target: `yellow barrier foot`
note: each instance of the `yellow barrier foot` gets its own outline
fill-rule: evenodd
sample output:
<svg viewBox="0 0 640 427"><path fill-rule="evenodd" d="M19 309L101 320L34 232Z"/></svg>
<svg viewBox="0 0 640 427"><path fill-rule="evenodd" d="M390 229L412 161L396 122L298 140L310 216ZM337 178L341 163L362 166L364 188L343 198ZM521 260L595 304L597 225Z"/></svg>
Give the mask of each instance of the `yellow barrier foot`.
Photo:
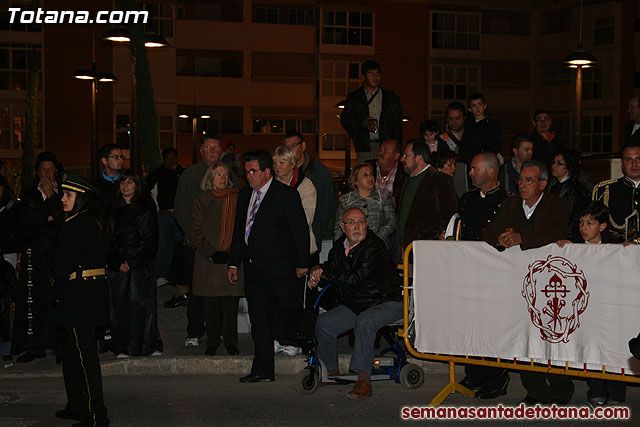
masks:
<svg viewBox="0 0 640 427"><path fill-rule="evenodd" d="M459 383L455 381L455 364L453 361L449 361L449 382L432 400L429 404L429 406L437 406L441 404L449 395L457 392L471 398L475 397L475 392L463 386Z"/></svg>

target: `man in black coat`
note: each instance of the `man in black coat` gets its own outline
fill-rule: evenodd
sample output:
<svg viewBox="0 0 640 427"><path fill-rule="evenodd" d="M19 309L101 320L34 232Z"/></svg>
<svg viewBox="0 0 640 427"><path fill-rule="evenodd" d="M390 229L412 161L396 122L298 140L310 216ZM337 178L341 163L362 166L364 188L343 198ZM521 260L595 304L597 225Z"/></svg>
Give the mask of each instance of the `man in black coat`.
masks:
<svg viewBox="0 0 640 427"><path fill-rule="evenodd" d="M297 293L295 280L308 272L310 235L299 193L294 189L274 180L272 157L266 150L251 150L244 155L246 176L249 186L240 191L237 203L233 237L230 250L228 277L230 283L235 284L238 279L238 267L244 262L244 285L251 325L251 332L255 348L255 354L250 374L239 379L242 383L275 381L274 339L282 343L284 335L283 310L295 306Z"/></svg>
<svg viewBox="0 0 640 427"><path fill-rule="evenodd" d="M367 160L376 159L381 143L391 138L402 142L402 109L399 98L393 92L380 88L380 83L382 71L380 65L375 61L368 60L362 64L361 71L363 82L363 86L348 94L345 107L341 115L340 120L343 127L348 133L354 144L358 163L362 163Z"/></svg>
<svg viewBox="0 0 640 427"><path fill-rule="evenodd" d="M123 164L125 158L120 147L116 144L105 144L100 149L98 154L100 163L103 169L99 176L94 180L93 185L99 190L100 204L104 212L113 204L118 188L117 180L118 181Z"/></svg>
<svg viewBox="0 0 640 427"><path fill-rule="evenodd" d="M629 100L627 112L630 120L625 127L624 138L624 146L628 145L632 143L635 145L640 144L640 97L635 96Z"/></svg>
<svg viewBox="0 0 640 427"><path fill-rule="evenodd" d="M321 315L316 323L316 334L318 341L318 357L326 367L329 376L339 375L337 345L337 336L354 328L355 340L349 371L358 372L358 380L347 397L354 399L366 399L372 395L370 377L374 354L374 343L377 331L385 325L398 320L402 317L402 294L401 281L384 242L373 233L368 232L366 215L358 208L350 208L344 212L340 226L344 235L334 243L327 260L322 266L314 267L310 275L309 287L314 287L323 279L337 288L340 305Z"/></svg>

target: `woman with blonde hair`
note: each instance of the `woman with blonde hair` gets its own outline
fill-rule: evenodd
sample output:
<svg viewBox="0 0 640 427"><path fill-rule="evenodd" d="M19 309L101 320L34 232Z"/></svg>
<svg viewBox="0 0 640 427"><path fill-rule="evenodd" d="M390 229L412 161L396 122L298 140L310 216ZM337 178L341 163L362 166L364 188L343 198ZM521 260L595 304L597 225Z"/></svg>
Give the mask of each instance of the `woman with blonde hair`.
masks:
<svg viewBox="0 0 640 427"><path fill-rule="evenodd" d="M238 191L231 187L229 167L217 161L208 168L204 175L200 186L201 192L194 204L190 232L192 241L196 249L193 277L193 294L203 297L207 338L207 347L205 355L211 356L215 355L222 338L228 354L233 355L239 354L237 346L237 321L239 298L245 295L241 279L234 286L227 281L227 270L228 252L233 232Z"/></svg>
<svg viewBox="0 0 640 427"><path fill-rule="evenodd" d="M354 167L353 171L349 178L349 183L352 190L339 198L338 204L336 210L336 217L334 231L334 240L341 236L342 232L339 226L343 215L346 210L353 207L357 207L363 211L367 217L368 224L368 228L384 241L388 249L391 247L391 236L396 229L396 216L391 194L388 191L375 188L375 181L373 168L371 164L367 163L363 163Z"/></svg>

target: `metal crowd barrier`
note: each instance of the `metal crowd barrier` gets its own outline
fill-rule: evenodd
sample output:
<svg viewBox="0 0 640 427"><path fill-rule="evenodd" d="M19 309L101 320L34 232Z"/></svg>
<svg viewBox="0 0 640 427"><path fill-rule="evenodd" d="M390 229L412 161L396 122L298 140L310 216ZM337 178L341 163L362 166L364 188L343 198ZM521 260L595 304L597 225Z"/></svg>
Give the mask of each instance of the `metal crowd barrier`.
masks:
<svg viewBox="0 0 640 427"><path fill-rule="evenodd" d="M415 349L411 341L411 333L413 325L413 315L412 292L413 288L410 284L410 265L409 261L413 246L412 243L405 248L403 256L403 262L399 267L403 271L404 305L404 314L403 327L398 330L398 335L403 338L407 351L416 358L441 362L447 362L449 366L449 382L431 401L429 406L439 406L449 395L457 392L469 397L474 397L474 392L455 381L455 364L469 364L502 368L514 371L530 371L551 374L557 374L583 378L591 378L621 381L628 383L640 383L640 376L625 375L623 368L620 374L606 373L606 365L602 365L602 372L588 371L585 364L583 369L569 368L569 362L565 362L565 368L552 366L550 360L546 366L532 362L522 362L515 359L507 361L498 358L494 361L462 355L448 355L420 352Z"/></svg>

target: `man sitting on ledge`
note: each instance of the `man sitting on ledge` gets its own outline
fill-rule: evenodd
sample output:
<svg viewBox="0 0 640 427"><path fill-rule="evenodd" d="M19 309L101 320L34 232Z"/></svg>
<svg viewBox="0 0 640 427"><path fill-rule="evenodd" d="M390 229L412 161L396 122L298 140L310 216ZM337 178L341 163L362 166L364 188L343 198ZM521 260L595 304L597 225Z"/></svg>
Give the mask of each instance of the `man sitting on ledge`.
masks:
<svg viewBox="0 0 640 427"><path fill-rule="evenodd" d="M355 340L349 370L358 374L358 380L353 389L347 396L352 399L365 399L373 395L370 380L372 365L374 358L374 343L378 329L402 318L402 295L401 280L383 241L367 229L368 222L363 211L358 208L351 208L345 211L340 226L344 235L335 241L325 263L312 269L308 286L313 289L322 279L336 287L340 305L319 316L316 326L316 334L318 341L317 355L327 369L329 376L339 376L337 336L354 328Z"/></svg>

